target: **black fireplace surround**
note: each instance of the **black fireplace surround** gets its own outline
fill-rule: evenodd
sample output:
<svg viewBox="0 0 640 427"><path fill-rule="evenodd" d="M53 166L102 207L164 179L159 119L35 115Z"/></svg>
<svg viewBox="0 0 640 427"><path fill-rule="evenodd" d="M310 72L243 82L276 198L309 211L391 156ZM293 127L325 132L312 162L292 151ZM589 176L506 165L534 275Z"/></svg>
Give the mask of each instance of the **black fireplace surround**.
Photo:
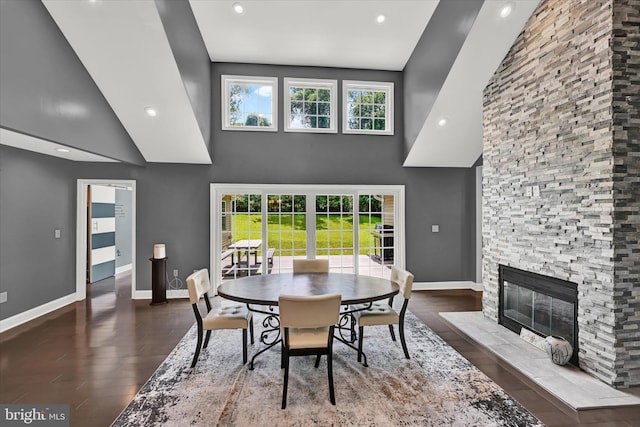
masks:
<svg viewBox="0 0 640 427"><path fill-rule="evenodd" d="M499 323L511 330L519 334L523 327L543 337L550 335L562 336L572 344L574 350L570 363L578 367L577 284L567 281L526 271L503 265L499 265Z"/></svg>

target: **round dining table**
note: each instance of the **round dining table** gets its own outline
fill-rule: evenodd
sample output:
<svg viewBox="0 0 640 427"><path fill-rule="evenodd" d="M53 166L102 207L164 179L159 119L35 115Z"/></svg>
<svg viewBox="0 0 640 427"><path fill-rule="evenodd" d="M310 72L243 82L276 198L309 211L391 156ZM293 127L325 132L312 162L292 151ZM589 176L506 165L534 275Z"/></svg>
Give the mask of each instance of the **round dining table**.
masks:
<svg viewBox="0 0 640 427"><path fill-rule="evenodd" d="M361 304L389 298L399 293L399 288L397 284L388 279L364 275L341 273L285 273L279 274L259 275L241 278L224 282L218 287L217 292L219 296L231 300L248 304L270 306L277 306L279 295L310 296L338 293L342 294L342 305Z"/></svg>
<svg viewBox="0 0 640 427"><path fill-rule="evenodd" d="M266 329L261 333L260 340L267 347L257 352L252 358L249 369L253 369L254 361L257 356L280 342L279 318L273 307L278 306L279 295L306 296L313 296L337 293L341 294L341 304L346 307L342 313L343 319L353 319L351 306L357 304L366 304L354 310L367 308L375 301L388 299L399 293L399 285L389 279L377 277L344 273L283 273L251 276L227 281L218 286L217 293L222 298L246 304L249 310L268 315L263 321L263 325ZM336 336L335 338L357 351L355 347L351 344L356 338L349 340ZM275 334L275 338L268 338L271 333ZM364 366L368 365L364 354ZM343 328L349 329L353 332L353 326ZM254 306L264 306L264 309L259 309Z"/></svg>

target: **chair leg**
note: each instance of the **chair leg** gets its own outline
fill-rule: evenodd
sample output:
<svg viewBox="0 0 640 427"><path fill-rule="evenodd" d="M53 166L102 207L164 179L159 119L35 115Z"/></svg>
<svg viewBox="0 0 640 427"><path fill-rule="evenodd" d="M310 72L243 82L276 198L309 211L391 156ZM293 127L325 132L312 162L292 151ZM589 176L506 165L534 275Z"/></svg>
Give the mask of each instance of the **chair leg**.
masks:
<svg viewBox="0 0 640 427"><path fill-rule="evenodd" d="M249 325L250 329L250 333L251 343L253 346L254 342L254 332L253 317Z"/></svg>
<svg viewBox="0 0 640 427"><path fill-rule="evenodd" d="M247 362L247 329L243 328L242 330L243 344L243 364L246 364Z"/></svg>
<svg viewBox="0 0 640 427"><path fill-rule="evenodd" d="M396 341L395 332L394 334L393 325L391 324L388 325L390 332L391 336L393 341Z"/></svg>
<svg viewBox="0 0 640 427"><path fill-rule="evenodd" d="M329 385L330 401L332 405L336 405L335 399L334 384L333 380L332 359L332 354L331 350L327 356L328 381ZM320 357L319 355L318 358Z"/></svg>
<svg viewBox="0 0 640 427"><path fill-rule="evenodd" d="M315 364L315 368L318 368L320 363L321 357L321 356L319 353L316 358Z"/></svg>
<svg viewBox="0 0 640 427"><path fill-rule="evenodd" d="M361 362L362 357L363 337L363 333L364 327L362 326L359 327L358 344L358 352L357 361L360 362Z"/></svg>
<svg viewBox="0 0 640 427"><path fill-rule="evenodd" d="M283 355L284 367L284 375L283 390L282 403L281 408L284 409L286 408L287 394L288 385L289 365L289 357L288 353L286 353L286 348L285 350L283 346L283 349L286 354L285 354Z"/></svg>
<svg viewBox="0 0 640 427"><path fill-rule="evenodd" d="M202 343L203 336L203 328L201 324L198 324L197 341L196 347L194 355L190 369L191 368L192 370L195 366L197 362L199 355Z"/></svg>
<svg viewBox="0 0 640 427"><path fill-rule="evenodd" d="M404 331L404 323L403 321L399 323L399 329L400 339L405 356L406 359L410 359L410 358L406 344L405 340Z"/></svg>
<svg viewBox="0 0 640 427"><path fill-rule="evenodd" d="M212 331L213 330L207 330L206 337L204 341L204 344L202 348L207 348Z"/></svg>

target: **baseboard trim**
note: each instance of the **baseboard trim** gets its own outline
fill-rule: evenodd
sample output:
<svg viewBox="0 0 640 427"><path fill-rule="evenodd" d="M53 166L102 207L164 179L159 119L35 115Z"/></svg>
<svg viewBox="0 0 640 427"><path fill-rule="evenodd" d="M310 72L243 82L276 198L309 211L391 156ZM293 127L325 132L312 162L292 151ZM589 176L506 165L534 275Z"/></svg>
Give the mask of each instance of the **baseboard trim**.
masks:
<svg viewBox="0 0 640 427"><path fill-rule="evenodd" d="M174 299L189 298L188 289L180 289L174 290L168 289L166 292L167 299ZM131 299L147 299L152 300L152 290L136 290Z"/></svg>
<svg viewBox="0 0 640 427"><path fill-rule="evenodd" d="M0 333L7 331L13 328L30 321L70 304L76 302L76 294L73 293L25 311L3 320L0 320Z"/></svg>
<svg viewBox="0 0 640 427"><path fill-rule="evenodd" d="M125 265L118 267L116 267L115 272L117 274L132 270L132 264L127 264L129 265Z"/></svg>
<svg viewBox="0 0 640 427"><path fill-rule="evenodd" d="M415 290L440 290L463 289L470 289L476 291L483 291L483 287L482 283L478 283L471 281L449 281L447 282L414 282L412 289Z"/></svg>

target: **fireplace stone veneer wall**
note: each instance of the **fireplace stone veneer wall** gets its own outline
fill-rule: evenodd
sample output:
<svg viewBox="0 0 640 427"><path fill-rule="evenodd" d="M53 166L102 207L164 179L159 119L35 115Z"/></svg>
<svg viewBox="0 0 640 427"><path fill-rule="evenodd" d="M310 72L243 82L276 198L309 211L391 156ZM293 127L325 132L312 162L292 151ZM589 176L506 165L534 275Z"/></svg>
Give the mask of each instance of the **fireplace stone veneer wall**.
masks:
<svg viewBox="0 0 640 427"><path fill-rule="evenodd" d="M625 387L640 385L640 67L640 40L637 23L640 19L640 0L543 0L527 24L485 89L483 112L483 309L485 316L498 321L498 264L504 265L578 283L579 364L581 368L612 386Z"/></svg>

